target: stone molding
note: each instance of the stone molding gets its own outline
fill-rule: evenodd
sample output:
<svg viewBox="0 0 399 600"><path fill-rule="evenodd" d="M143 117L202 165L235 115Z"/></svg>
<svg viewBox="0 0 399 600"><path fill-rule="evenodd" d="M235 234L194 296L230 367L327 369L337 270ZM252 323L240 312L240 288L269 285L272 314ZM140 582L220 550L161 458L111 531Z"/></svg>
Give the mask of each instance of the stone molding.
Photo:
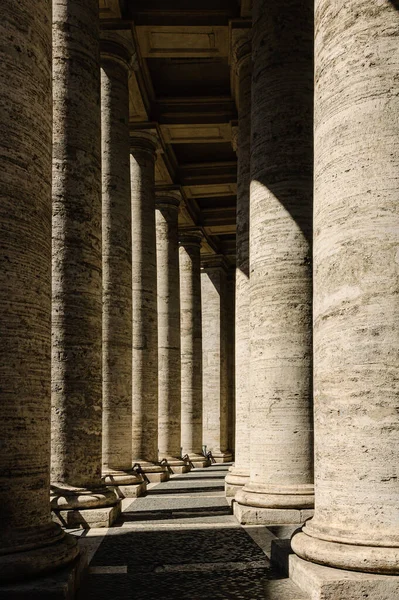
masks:
<svg viewBox="0 0 399 600"><path fill-rule="evenodd" d="M185 229L179 230L179 246L187 247L188 246L200 246L202 241L204 237L204 234L201 228L189 228Z"/></svg>
<svg viewBox="0 0 399 600"><path fill-rule="evenodd" d="M134 42L132 30L101 30L100 43L101 63L108 61L117 62L130 70L135 70L136 72L139 68L137 52Z"/></svg>
<svg viewBox="0 0 399 600"><path fill-rule="evenodd" d="M201 271L217 270L221 269L227 273L229 266L225 256L221 254L202 254L201 257Z"/></svg>

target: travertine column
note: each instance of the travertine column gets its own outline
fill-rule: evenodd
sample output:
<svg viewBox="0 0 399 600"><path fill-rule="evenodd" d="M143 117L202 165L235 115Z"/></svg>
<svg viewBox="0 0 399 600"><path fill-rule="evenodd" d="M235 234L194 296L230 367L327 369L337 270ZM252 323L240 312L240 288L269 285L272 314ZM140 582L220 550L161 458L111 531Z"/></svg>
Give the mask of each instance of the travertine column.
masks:
<svg viewBox="0 0 399 600"><path fill-rule="evenodd" d="M116 485L118 493L126 497L141 495L145 488L142 477L132 472L132 226L131 213L129 139L129 102L128 75L134 52L130 32L104 32L101 42L101 110L102 142L102 225L103 287L103 480L109 485Z"/></svg>
<svg viewBox="0 0 399 600"><path fill-rule="evenodd" d="M315 455L316 512L314 517L292 541L295 552L308 560L338 568L379 573L399 573L399 482L398 478L399 426L398 398L399 394L399 215L398 208L399 186L399 55L397 51L397 33L399 29L399 13L390 1L352 0L340 6L325 0L316 1L315 180L314 243ZM399 579L392 576L385 595L376 594L373 580L361 589L372 597L395 598L399 593ZM344 588L352 598L351 588Z"/></svg>
<svg viewBox="0 0 399 600"><path fill-rule="evenodd" d="M235 391L236 430L235 441L235 462L225 479L226 496L235 496L236 492L248 481L250 464L249 423L250 406L249 383L250 336L249 315L249 207L250 161L251 105L251 75L252 71L250 33L249 29L242 29L235 32L237 38L232 49L234 62L233 67L236 71L239 82L238 105L237 166L236 267L235 299L236 303L235 322Z"/></svg>
<svg viewBox="0 0 399 600"><path fill-rule="evenodd" d="M159 459L167 461L169 470L175 473L186 473L190 468L187 463L180 458L181 452L181 368L180 345L180 304L179 271L178 224L178 213L180 201L180 192L176 190L164 190L156 193L157 280L158 308L158 329L159 427L158 431L159 441Z"/></svg>
<svg viewBox="0 0 399 600"><path fill-rule="evenodd" d="M51 247L51 135L52 127L51 58L51 2L45 0L13 2L6 0L0 4L0 183L0 422L0 582L15 581L56 569L72 560L78 553L76 542L51 521L49 499L50 445Z"/></svg>
<svg viewBox="0 0 399 600"><path fill-rule="evenodd" d="M226 326L227 332L227 365L228 387L228 446L231 450L233 457L235 453L235 426L236 422L235 415L235 267L230 268L227 274L227 322Z"/></svg>
<svg viewBox="0 0 399 600"><path fill-rule="evenodd" d="M203 235L200 229L180 230L179 237L180 301L181 305L181 399L182 427L181 436L182 452L189 455L191 463L196 467L204 467L210 464L202 454L202 427L203 419L202 396L202 339L201 316L201 288L200 255L201 242Z"/></svg>
<svg viewBox="0 0 399 600"><path fill-rule="evenodd" d="M119 502L115 494L104 486L101 480L102 448L102 271L101 244L101 169L100 84L98 0L89 0L83 4L78 0L58 0L53 6L53 225L52 369L52 507L69 526L107 526L118 513Z"/></svg>
<svg viewBox="0 0 399 600"><path fill-rule="evenodd" d="M158 345L157 322L157 279L156 256L155 195L155 164L157 145L157 140L150 132L135 131L130 134L130 158L132 213L133 289L133 461L140 464L151 481L165 480L168 476L166 468L158 465Z"/></svg>
<svg viewBox="0 0 399 600"><path fill-rule="evenodd" d="M231 452L228 448L228 408L227 404L228 394L227 359L227 328L226 266L224 257L220 255L206 256L202 257L201 266L202 343L202 376L203 398L203 443L212 454L215 461L221 463L230 461L232 457Z"/></svg>
<svg viewBox="0 0 399 600"><path fill-rule="evenodd" d="M312 358L311 314L312 296L311 259L312 182L313 26L313 0L283 0L275 4L265 0L255 0L253 6L252 51L253 58L251 143L250 232L250 481L236 495L235 512L242 523L302 523L313 505L312 390L311 380Z"/></svg>

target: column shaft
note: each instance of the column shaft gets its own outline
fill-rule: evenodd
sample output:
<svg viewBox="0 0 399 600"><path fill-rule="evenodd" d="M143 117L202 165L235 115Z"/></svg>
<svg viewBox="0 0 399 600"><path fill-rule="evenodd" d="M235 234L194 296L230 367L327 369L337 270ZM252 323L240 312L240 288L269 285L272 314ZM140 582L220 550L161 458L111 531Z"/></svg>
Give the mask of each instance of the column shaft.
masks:
<svg viewBox="0 0 399 600"><path fill-rule="evenodd" d="M138 495L143 489L143 479L131 470L132 464L132 230L130 184L129 96L128 81L130 54L129 48L123 45L124 40L119 33L114 32L101 41L101 114L102 136L102 228L103 280L103 472L105 483L117 485L119 493L129 497Z"/></svg>
<svg viewBox="0 0 399 600"><path fill-rule="evenodd" d="M210 464L202 454L202 427L203 419L202 396L202 340L201 317L201 289L200 252L202 232L196 229L180 232L179 240L180 244L179 253L181 316L181 399L182 425L181 441L183 454L188 454L193 465L201 467Z"/></svg>
<svg viewBox="0 0 399 600"><path fill-rule="evenodd" d="M76 542L51 521L49 500L50 446L51 264L51 144L52 122L51 61L51 3L47 0L13 2L6 0L0 4L0 197L0 421L1 452L0 457L0 582L21 581L25 578L56 569L72 560L78 553Z"/></svg>
<svg viewBox="0 0 399 600"><path fill-rule="evenodd" d="M165 467L158 466L158 351L156 241L155 210L155 174L156 140L150 133L138 132L131 136L131 154L130 159L131 179L133 238L133 461L140 463L147 473L160 473L166 476Z"/></svg>
<svg viewBox="0 0 399 600"><path fill-rule="evenodd" d="M249 480L250 458L250 437L249 426L250 404L249 381L250 341L249 303L249 203L250 181L250 145L251 123L251 76L252 72L250 30L239 30L240 34L233 48L236 72L239 80L238 130L237 141L237 207L236 220L237 226L236 237L235 318L235 409L236 413L235 462L226 477L225 486L227 496L235 496L236 492Z"/></svg>
<svg viewBox="0 0 399 600"><path fill-rule="evenodd" d="M398 400L399 388L399 302L398 253L399 241L398 184L399 148L399 95L397 39L399 14L390 1L352 0L340 7L323 0L316 1L315 93L314 328L315 365L314 374L315 400L315 457L316 515L292 541L295 552L308 560L335 567L375 573L399 573L399 487L398 478L399 422ZM398 578L391 578L392 584L398 585Z"/></svg>
<svg viewBox="0 0 399 600"><path fill-rule="evenodd" d="M236 495L237 516L245 522L302 522L310 514L305 511L313 506L312 391L311 381L312 353L311 307L312 303L311 257L312 187L313 25L312 18L313 0L286 0L273 4L265 0L255 0L253 7L252 53L253 58L250 211L250 357L250 453L251 457L250 480Z"/></svg>
<svg viewBox="0 0 399 600"><path fill-rule="evenodd" d="M98 514L73 510L84 508L115 507L104 511L105 525L116 511L117 497L101 485L102 443L102 290L100 85L98 1L88 0L84 5L78 0L60 0L53 6L53 81L54 91L53 114L54 123L53 144L53 286L52 309L52 459L53 510L68 510L65 518L69 526L98 524Z"/></svg>
<svg viewBox="0 0 399 600"><path fill-rule="evenodd" d="M178 222L178 212L181 194L177 191L157 191L156 200L157 271L158 308L159 408L159 456L160 460L166 459L170 470L176 473L186 472L189 468L181 459L181 380L180 333L180 300L179 277Z"/></svg>
<svg viewBox="0 0 399 600"><path fill-rule="evenodd" d="M212 454L215 461L221 463L230 461L232 457L231 452L228 448L228 414L227 333L226 267L222 256L205 256L202 260L201 285L202 327L202 358L203 402L203 443Z"/></svg>

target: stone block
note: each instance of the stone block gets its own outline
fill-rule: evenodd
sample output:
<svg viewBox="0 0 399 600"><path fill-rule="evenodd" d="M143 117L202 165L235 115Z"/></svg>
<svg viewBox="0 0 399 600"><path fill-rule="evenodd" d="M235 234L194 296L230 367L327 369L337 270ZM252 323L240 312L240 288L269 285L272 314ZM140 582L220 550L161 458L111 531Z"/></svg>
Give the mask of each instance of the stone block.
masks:
<svg viewBox="0 0 399 600"><path fill-rule="evenodd" d="M82 580L88 569L87 551L81 549L79 554L73 562L69 565L52 573L20 583L9 583L5 585L0 585L0 600L41 600L74 600Z"/></svg>
<svg viewBox="0 0 399 600"><path fill-rule="evenodd" d="M107 487L115 492L118 497L122 499L125 498L136 498L145 495L147 487L145 482L140 483L132 485L122 485L112 486L108 485Z"/></svg>
<svg viewBox="0 0 399 600"><path fill-rule="evenodd" d="M167 471L155 472L146 472L145 470L145 476L149 481L151 483L159 483L164 482L169 480L169 472Z"/></svg>
<svg viewBox="0 0 399 600"><path fill-rule="evenodd" d="M168 470L173 474L181 474L189 472L191 469L192 468L188 465L183 465L181 466L168 466Z"/></svg>
<svg viewBox="0 0 399 600"><path fill-rule="evenodd" d="M231 498L235 497L236 493L244 486L240 485L234 485L229 483L225 481L225 496Z"/></svg>
<svg viewBox="0 0 399 600"><path fill-rule="evenodd" d="M314 512L313 509L297 510L299 509L280 509L255 507L238 504L236 501L233 508L234 514L241 524L267 525L280 524L303 524L308 518L312 517Z"/></svg>
<svg viewBox="0 0 399 600"><path fill-rule="evenodd" d="M120 501L115 505L110 507L83 509L53 511L52 513L54 521L67 528L80 528L85 529L107 527L111 527L112 525L119 516L121 512L121 506Z"/></svg>
<svg viewBox="0 0 399 600"><path fill-rule="evenodd" d="M293 582L312 600L358 600L362 599L377 600L394 600L399 598L399 576L381 575L342 570L316 564L303 560L294 554L289 557L289 575Z"/></svg>

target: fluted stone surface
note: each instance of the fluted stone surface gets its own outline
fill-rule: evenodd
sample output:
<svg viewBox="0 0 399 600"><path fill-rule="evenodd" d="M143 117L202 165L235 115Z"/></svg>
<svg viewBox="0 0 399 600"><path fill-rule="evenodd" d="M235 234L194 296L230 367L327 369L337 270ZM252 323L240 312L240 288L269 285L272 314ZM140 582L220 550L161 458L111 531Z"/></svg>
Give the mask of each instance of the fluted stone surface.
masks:
<svg viewBox="0 0 399 600"><path fill-rule="evenodd" d="M237 179L236 248L235 309L235 408L236 415L235 422L236 431L235 440L235 463L230 469L225 481L226 495L233 496L249 480L250 458L250 448L249 419L250 411L249 374L250 340L249 305L249 218L250 161L251 107L251 78L252 70L251 57L250 30L240 30L240 34L233 47L234 63L239 82L238 130L237 141Z"/></svg>
<svg viewBox="0 0 399 600"><path fill-rule="evenodd" d="M158 462L158 343L157 320L157 279L156 256L155 195L155 163L157 140L148 132L136 132L131 137L131 147L130 164L131 176L133 260L133 438L132 442L133 452L133 461L141 463L145 470L163 471L161 467L154 464Z"/></svg>
<svg viewBox="0 0 399 600"><path fill-rule="evenodd" d="M230 448L233 455L235 454L236 421L235 408L235 267L229 269L227 276L227 322L226 326L227 332L227 363L228 385L228 448Z"/></svg>
<svg viewBox="0 0 399 600"><path fill-rule="evenodd" d="M236 495L237 517L246 522L270 522L271 515L275 522L302 522L308 514L305 510L313 506L312 394L311 375L312 360L311 319L312 291L311 265L312 177L313 30L312 19L313 4L311 0L284 0L278 3L255 0L253 8L252 53L253 59L250 211L251 216L250 233L250 452L251 456L250 481Z"/></svg>
<svg viewBox="0 0 399 600"><path fill-rule="evenodd" d="M99 25L97 0L89 0L83 4L78 0L59 0L53 7L53 207L53 286L52 309L52 462L53 509L66 509L114 506L117 501L116 495L101 487L102 441L102 283L101 228L101 154L100 109Z"/></svg>
<svg viewBox="0 0 399 600"><path fill-rule="evenodd" d="M136 496L143 479L131 471L132 463L132 230L130 184L129 97L128 81L129 67L132 58L130 48L120 33L111 32L101 42L101 115L102 137L102 216L103 280L103 474L105 482L122 486L124 495Z"/></svg>
<svg viewBox="0 0 399 600"><path fill-rule="evenodd" d="M314 245L315 451L316 512L314 517L293 540L294 551L305 559L334 567L379 573L399 573L399 485L398 481L399 423L398 401L399 291L398 267L399 227L398 198L399 138L399 95L397 39L399 13L389 1L352 0L340 7L325 0L316 1L315 177Z"/></svg>
<svg viewBox="0 0 399 600"><path fill-rule="evenodd" d="M178 213L180 201L180 192L175 190L157 191L156 198L157 273L158 307L158 338L159 418L158 432L159 440L159 456L160 460L166 459L170 469L174 472L184 472L189 469L180 458L181 452L181 367L180 344L180 303L179 270L178 223Z"/></svg>
<svg viewBox="0 0 399 600"><path fill-rule="evenodd" d="M202 346L201 311L201 292L200 253L202 233L199 229L182 230L179 235L179 256L181 319L181 428L181 442L183 454L188 454L193 464L200 466L206 463L202 453L202 428L203 418L202 395Z"/></svg>
<svg viewBox="0 0 399 600"><path fill-rule="evenodd" d="M76 542L51 521L49 500L50 446L51 256L51 133L52 129L51 56L51 2L47 0L13 2L5 0L0 5L0 285L0 446L0 582L18 580L56 569L74 558L78 553Z"/></svg>
<svg viewBox="0 0 399 600"><path fill-rule="evenodd" d="M204 256L201 263L202 267L201 274L202 334L202 377L203 399L203 443L211 453L216 462L229 462L232 457L231 452L228 448L228 403L227 342L227 310L226 287L226 267L224 257L216 254L216 256Z"/></svg>

